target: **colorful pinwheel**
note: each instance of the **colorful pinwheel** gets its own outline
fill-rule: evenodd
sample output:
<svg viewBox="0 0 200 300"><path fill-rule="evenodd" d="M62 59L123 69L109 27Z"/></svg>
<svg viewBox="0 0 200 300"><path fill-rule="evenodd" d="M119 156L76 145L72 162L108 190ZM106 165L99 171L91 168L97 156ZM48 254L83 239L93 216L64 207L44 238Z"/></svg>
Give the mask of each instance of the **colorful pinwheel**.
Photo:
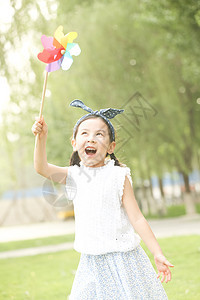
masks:
<svg viewBox="0 0 200 300"><path fill-rule="evenodd" d="M44 48L42 52L38 54L38 59L43 62L48 64L46 67L46 71L49 72L55 71L61 68L64 70L68 70L71 66L73 62L72 54L73 55L77 56L80 54L81 50L78 44L77 43L73 43L73 40L77 38L77 33L75 32L71 32L66 35L64 35L63 30L63 26L59 26L56 30L54 34L54 37L48 37L44 35L41 37L41 41Z"/></svg>
<svg viewBox="0 0 200 300"><path fill-rule="evenodd" d="M42 98L39 117L41 119L44 102L48 73L55 71L61 68L64 70L68 70L71 66L73 62L72 54L73 55L77 56L82 52L78 44L72 42L77 36L77 32L71 32L65 35L64 36L63 30L63 26L59 26L56 30L53 37L48 37L42 34L41 41L44 48L42 52L37 55L38 59L43 62L47 64L46 69L46 73L43 88ZM37 143L38 135L37 134L36 145Z"/></svg>

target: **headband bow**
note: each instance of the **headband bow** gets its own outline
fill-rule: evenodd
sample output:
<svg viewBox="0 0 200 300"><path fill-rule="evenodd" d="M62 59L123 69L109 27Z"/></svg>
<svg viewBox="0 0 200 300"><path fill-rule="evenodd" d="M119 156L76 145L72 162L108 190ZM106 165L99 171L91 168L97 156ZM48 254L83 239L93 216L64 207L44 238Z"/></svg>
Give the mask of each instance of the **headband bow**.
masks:
<svg viewBox="0 0 200 300"><path fill-rule="evenodd" d="M115 141L115 136L114 129L112 123L108 120L114 118L116 115L121 113L125 110L121 109L114 109L112 108L102 109L99 111L94 111L90 108L85 105L81 100L73 100L70 104L70 106L78 107L83 109L88 112L90 113L86 115L85 115L79 119L74 127L74 134L75 136L76 129L77 127L83 119L84 120L87 116L92 115L96 115L101 117L106 121L110 128L112 133L113 141Z"/></svg>

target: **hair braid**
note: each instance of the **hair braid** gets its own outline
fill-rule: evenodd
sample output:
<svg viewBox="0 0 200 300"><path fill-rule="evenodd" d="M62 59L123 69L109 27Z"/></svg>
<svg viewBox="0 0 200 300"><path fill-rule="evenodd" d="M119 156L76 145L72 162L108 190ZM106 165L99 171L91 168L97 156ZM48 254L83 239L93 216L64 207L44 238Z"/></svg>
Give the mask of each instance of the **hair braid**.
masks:
<svg viewBox="0 0 200 300"><path fill-rule="evenodd" d="M80 158L78 154L78 151L74 151L71 156L70 161L70 166L76 165L80 166Z"/></svg>
<svg viewBox="0 0 200 300"><path fill-rule="evenodd" d="M110 158L114 160L115 162L115 166L122 166L118 159L116 157L114 153L112 153L111 155L110 153Z"/></svg>

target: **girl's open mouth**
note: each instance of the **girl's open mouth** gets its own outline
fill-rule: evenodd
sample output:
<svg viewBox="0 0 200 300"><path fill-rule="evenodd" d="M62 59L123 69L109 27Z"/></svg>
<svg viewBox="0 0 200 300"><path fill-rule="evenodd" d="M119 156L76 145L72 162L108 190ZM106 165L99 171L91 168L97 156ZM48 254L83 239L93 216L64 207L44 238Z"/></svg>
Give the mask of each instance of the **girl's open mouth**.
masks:
<svg viewBox="0 0 200 300"><path fill-rule="evenodd" d="M85 149L86 154L90 156L96 155L94 154L98 151L94 148L88 147Z"/></svg>

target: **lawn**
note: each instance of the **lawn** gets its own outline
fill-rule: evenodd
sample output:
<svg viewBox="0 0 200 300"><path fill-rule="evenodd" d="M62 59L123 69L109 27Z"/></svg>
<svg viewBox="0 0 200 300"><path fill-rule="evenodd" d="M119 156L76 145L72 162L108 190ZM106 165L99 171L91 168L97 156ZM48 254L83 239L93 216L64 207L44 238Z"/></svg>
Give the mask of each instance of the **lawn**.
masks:
<svg viewBox="0 0 200 300"><path fill-rule="evenodd" d="M50 237L33 239L22 241L17 241L0 243L0 252L12 250L14 250L26 248L37 247L49 245L54 245L69 242L73 242L74 240L75 235L73 234L68 234L70 235L54 236Z"/></svg>
<svg viewBox="0 0 200 300"><path fill-rule="evenodd" d="M5 300L26 300L30 299L35 300L66 300L70 292L80 255L73 250L69 250L52 254L40 255L29 257L0 260L0 299ZM176 267L172 270L173 277L172 281L167 284L163 283L170 300L195 300L200 299L200 288L199 290L200 274L199 270L200 262L200 236L188 236L186 237L176 237L159 239L159 242L164 252L168 258ZM39 245L44 245L53 240L54 245L59 242L65 242L61 236L49 239L40 239ZM2 243L0 246L4 245L4 249L14 249L14 243ZM22 248L24 243L21 241L17 248ZM35 241L29 241L29 246L33 246ZM152 257L148 250L144 247L145 251L149 254L152 262ZM27 247L27 240L24 244Z"/></svg>

